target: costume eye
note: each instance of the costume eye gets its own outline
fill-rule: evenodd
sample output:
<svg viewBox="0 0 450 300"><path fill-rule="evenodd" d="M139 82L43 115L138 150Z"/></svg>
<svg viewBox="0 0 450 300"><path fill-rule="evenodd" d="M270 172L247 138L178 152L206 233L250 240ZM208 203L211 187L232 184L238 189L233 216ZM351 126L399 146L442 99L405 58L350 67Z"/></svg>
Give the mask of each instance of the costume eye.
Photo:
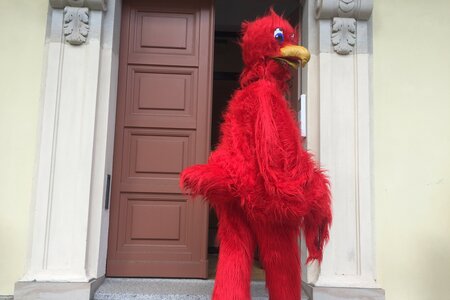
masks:
<svg viewBox="0 0 450 300"><path fill-rule="evenodd" d="M283 30L279 28L276 28L274 32L274 38L280 43L284 42L284 37Z"/></svg>

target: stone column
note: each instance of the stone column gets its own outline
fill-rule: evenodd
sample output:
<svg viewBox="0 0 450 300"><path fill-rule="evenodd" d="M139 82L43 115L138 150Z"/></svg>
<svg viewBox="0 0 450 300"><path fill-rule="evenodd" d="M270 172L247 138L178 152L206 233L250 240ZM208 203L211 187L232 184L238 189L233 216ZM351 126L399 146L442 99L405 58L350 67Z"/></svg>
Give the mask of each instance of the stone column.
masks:
<svg viewBox="0 0 450 300"><path fill-rule="evenodd" d="M325 250L323 262L320 268L315 264L304 267L304 288L313 300L330 299L384 299L384 293L377 285L375 274L373 231L373 210L371 160L371 111L372 89L371 75L372 41L371 22L372 0L306 0L304 10L303 41L312 53L312 58L303 74L308 100L308 147L316 153L322 166L327 170L331 183L333 210L333 222L330 234L331 238Z"/></svg>
<svg viewBox="0 0 450 300"><path fill-rule="evenodd" d="M111 81L117 80L117 72L111 67L115 56L112 52L114 19L116 15L115 1L108 1L108 14L106 0L50 0L46 41L46 56L43 67L43 84L41 98L40 142L36 159L37 163L31 225L30 248L26 273L16 285L14 299L44 299L87 300L104 274L104 257L106 253L106 238L107 212L104 208L105 194L105 174L110 173L111 165L106 158L112 155L111 133L107 133L108 123L114 124L115 86Z"/></svg>

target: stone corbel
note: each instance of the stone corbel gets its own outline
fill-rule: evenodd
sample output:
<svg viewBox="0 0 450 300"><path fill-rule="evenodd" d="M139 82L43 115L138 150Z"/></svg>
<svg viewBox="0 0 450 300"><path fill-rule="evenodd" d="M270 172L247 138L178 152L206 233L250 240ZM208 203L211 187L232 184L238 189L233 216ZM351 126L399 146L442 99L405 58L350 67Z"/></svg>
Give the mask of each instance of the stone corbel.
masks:
<svg viewBox="0 0 450 300"><path fill-rule="evenodd" d="M51 7L55 9L64 9L64 28L63 28L65 39L70 45L80 45L86 42L89 31L89 10L99 10L103 11L106 10L106 0L49 0Z"/></svg>
<svg viewBox="0 0 450 300"><path fill-rule="evenodd" d="M331 38L331 42L336 53L342 55L346 55L352 52L356 43L357 27L357 21L367 21L371 15L373 7L373 0L316 0L316 19L332 19Z"/></svg>
<svg viewBox="0 0 450 300"><path fill-rule="evenodd" d="M65 40L72 45L80 45L86 42L87 36L89 32L89 9L84 7L76 7L66 6L64 9L64 32Z"/></svg>

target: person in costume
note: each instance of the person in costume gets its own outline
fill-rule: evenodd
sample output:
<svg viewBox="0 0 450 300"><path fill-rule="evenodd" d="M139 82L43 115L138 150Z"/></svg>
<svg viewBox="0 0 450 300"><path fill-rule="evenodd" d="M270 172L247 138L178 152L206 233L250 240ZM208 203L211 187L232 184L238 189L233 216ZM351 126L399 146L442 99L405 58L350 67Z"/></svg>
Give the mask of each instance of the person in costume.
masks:
<svg viewBox="0 0 450 300"><path fill-rule="evenodd" d="M332 219L329 186L327 178L302 145L297 122L285 96L288 91L288 82L291 77L290 67L296 68L307 63L310 57L308 49L297 45L298 39L296 32L290 24L271 9L269 14L252 22L243 22L241 43L244 66L240 79L240 88L235 91L228 105L221 128L221 137L216 150L212 152L206 164L188 167L181 173L180 182L181 188L193 196L202 195L216 211L219 221L218 238L220 243L218 264L213 296L213 300L250 300L251 269L256 245L266 274L266 284L271 300L300 300L300 264L298 244L299 230L303 231L308 251L307 263L316 260L321 262L324 243L328 240L330 223Z"/></svg>

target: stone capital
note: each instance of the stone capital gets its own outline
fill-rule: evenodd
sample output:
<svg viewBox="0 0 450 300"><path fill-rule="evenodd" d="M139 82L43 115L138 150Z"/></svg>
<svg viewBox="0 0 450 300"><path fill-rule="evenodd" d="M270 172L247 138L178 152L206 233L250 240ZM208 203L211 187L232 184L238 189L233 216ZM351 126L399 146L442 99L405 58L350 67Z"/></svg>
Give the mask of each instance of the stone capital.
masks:
<svg viewBox="0 0 450 300"><path fill-rule="evenodd" d="M49 0L50 6L53 8L58 9L62 9L66 7L66 6L77 7L83 7L87 8L91 10L106 10L106 0Z"/></svg>
<svg viewBox="0 0 450 300"><path fill-rule="evenodd" d="M343 18L352 18L358 20L363 20L365 21L369 19L372 13L373 5L373 0L316 0L316 19L332 19L336 17Z"/></svg>
<svg viewBox="0 0 450 300"><path fill-rule="evenodd" d="M315 0L315 17L322 23L330 24L331 30L327 29L327 26L321 27L324 31L323 34L329 34L331 43L335 52L340 55L347 55L351 53L354 53L356 44L359 42L359 46L366 49L368 44L363 42L368 40L364 35L357 38L357 26L361 25L366 26L371 16L373 7L373 0Z"/></svg>

